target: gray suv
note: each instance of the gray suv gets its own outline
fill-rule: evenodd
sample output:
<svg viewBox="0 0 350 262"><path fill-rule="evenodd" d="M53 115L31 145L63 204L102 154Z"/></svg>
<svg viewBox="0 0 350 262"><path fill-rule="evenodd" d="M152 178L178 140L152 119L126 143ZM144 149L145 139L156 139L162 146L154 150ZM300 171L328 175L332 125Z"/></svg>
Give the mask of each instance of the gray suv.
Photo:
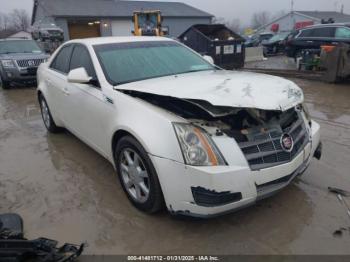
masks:
<svg viewBox="0 0 350 262"><path fill-rule="evenodd" d="M41 63L46 62L50 55L45 54L42 50L34 40L14 39L5 39L0 41L0 85L4 89L10 88L12 83L25 84L36 84L36 77L37 69Z"/></svg>

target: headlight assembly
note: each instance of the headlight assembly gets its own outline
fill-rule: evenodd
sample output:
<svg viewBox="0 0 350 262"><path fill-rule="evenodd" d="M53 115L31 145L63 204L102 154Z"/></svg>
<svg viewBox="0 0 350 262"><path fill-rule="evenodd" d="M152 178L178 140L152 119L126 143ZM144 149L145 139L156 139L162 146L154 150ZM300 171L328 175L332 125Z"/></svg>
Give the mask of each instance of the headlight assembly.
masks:
<svg viewBox="0 0 350 262"><path fill-rule="evenodd" d="M8 68L14 68L15 66L12 60L2 60L1 63L2 63L3 67Z"/></svg>
<svg viewBox="0 0 350 262"><path fill-rule="evenodd" d="M189 124L179 123L173 123L174 127L184 158L186 164L194 166L219 166L226 165L225 161L215 144L207 133L203 130L195 126Z"/></svg>
<svg viewBox="0 0 350 262"><path fill-rule="evenodd" d="M304 102L302 105L302 109L304 113L306 118L307 118L308 121L311 121L311 117L307 106Z"/></svg>

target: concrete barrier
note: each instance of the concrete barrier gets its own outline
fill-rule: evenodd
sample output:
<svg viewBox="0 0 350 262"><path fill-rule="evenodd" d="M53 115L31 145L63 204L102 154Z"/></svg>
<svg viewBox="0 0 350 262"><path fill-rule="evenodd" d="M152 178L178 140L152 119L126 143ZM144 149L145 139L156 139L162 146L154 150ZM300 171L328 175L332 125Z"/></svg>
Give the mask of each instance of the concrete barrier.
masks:
<svg viewBox="0 0 350 262"><path fill-rule="evenodd" d="M264 60L263 47L261 46L259 47L249 47L245 49L245 62L249 62L262 61Z"/></svg>

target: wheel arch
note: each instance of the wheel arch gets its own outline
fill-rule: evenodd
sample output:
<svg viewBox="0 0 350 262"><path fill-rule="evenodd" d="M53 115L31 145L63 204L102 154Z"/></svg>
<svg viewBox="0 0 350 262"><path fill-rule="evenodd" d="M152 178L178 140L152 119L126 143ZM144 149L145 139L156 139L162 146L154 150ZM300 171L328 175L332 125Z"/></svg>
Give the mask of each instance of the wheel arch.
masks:
<svg viewBox="0 0 350 262"><path fill-rule="evenodd" d="M145 145L144 141L137 136L135 135L130 131L125 128L122 128L115 131L112 137L111 148L113 163L115 165L116 165L115 160L115 151L117 144L120 140L122 138L126 136L130 136L132 137L141 144L141 145L147 153L149 152L148 148Z"/></svg>

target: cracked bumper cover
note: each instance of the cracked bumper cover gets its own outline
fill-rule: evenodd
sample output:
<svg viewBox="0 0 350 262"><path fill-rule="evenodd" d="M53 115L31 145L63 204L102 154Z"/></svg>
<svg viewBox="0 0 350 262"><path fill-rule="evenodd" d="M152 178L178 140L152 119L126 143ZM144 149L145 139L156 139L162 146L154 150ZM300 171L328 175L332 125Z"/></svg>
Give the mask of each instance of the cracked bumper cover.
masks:
<svg viewBox="0 0 350 262"><path fill-rule="evenodd" d="M322 149L320 141L320 128L318 124L314 122L312 126L311 142L307 144L303 151L291 162L278 166L257 171L251 171L248 165L244 166L233 166L201 167L188 166L181 163L154 156L150 156L157 171L167 207L172 214L206 218L216 216L235 211L254 204L259 200L266 198L278 192L287 186L299 175L305 172L313 157L318 155ZM193 191L194 188L199 190L202 198L212 196L217 198L211 201L209 205L198 202Z"/></svg>

